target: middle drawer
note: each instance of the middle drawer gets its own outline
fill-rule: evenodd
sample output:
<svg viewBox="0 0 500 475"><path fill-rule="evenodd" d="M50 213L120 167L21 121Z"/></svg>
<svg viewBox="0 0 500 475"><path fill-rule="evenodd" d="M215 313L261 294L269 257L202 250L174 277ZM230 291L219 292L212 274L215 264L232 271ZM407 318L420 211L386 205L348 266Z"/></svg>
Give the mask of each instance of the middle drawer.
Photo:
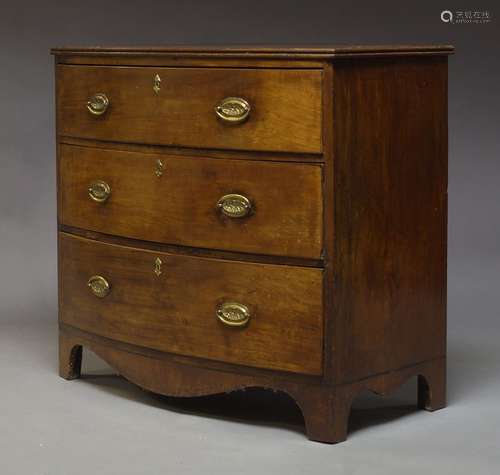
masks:
<svg viewBox="0 0 500 475"><path fill-rule="evenodd" d="M179 156L101 149L61 144L59 169L60 191L60 222L66 225L121 236L170 244L251 253L317 259L321 257L323 208L322 199L322 165Z"/></svg>

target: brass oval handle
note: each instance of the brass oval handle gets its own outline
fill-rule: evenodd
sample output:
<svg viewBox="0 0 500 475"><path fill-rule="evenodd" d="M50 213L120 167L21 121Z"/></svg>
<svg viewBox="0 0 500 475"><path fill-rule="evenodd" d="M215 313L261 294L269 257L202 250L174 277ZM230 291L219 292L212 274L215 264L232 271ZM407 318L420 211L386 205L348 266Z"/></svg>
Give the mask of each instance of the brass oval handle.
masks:
<svg viewBox="0 0 500 475"><path fill-rule="evenodd" d="M251 109L250 104L245 99L237 97L227 97L220 102L215 108L216 116L226 123L231 124L238 124L243 122L248 119Z"/></svg>
<svg viewBox="0 0 500 475"><path fill-rule="evenodd" d="M90 184L88 189L88 193L91 199L97 202L102 203L106 201L109 197L111 193L111 187L105 182L101 180L96 180Z"/></svg>
<svg viewBox="0 0 500 475"><path fill-rule="evenodd" d="M97 116L101 115L105 113L109 105L109 100L104 93L97 93L90 97L87 103L87 108L90 113Z"/></svg>
<svg viewBox="0 0 500 475"><path fill-rule="evenodd" d="M95 296L100 298L104 298L110 293L111 287L108 281L103 277L99 275L94 275L88 280L87 284L90 289Z"/></svg>
<svg viewBox="0 0 500 475"><path fill-rule="evenodd" d="M239 303L233 302L225 302L220 305L217 309L216 314L218 319L223 323L228 326L241 327L246 325L250 319L251 314L248 308L244 305Z"/></svg>
<svg viewBox="0 0 500 475"><path fill-rule="evenodd" d="M237 194L230 194L222 196L217 203L217 208L225 215L232 218L240 218L245 217L249 215L252 209L252 204L250 200L243 195Z"/></svg>

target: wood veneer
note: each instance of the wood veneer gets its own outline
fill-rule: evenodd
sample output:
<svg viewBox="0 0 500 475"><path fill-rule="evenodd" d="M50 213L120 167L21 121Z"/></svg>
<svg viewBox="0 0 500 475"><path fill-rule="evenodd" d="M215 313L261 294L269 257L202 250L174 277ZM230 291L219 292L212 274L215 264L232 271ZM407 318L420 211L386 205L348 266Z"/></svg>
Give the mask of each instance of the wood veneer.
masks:
<svg viewBox="0 0 500 475"><path fill-rule="evenodd" d="M208 148L315 153L321 152L321 70L264 69L182 68L156 68L154 72L147 68L59 65L57 69L59 116L59 130L62 135L113 141ZM222 99L232 96L244 97L251 105L252 109L245 127L230 127L218 120L213 109ZM110 99L109 112L96 119L80 106L95 92L105 93ZM160 91L155 93L152 86L155 74L161 77Z"/></svg>
<svg viewBox="0 0 500 475"><path fill-rule="evenodd" d="M140 346L167 352L273 369L317 375L322 373L322 269L241 262L157 252L129 247L101 243L62 233L60 237L61 294L60 309L62 323L106 337ZM219 304L226 300L235 300L248 306L252 314L251 321L245 328L237 329L222 325L214 316ZM110 294L104 299L98 299L87 290L86 282L91 275L103 275L112 285ZM160 276L154 273L156 258L161 258Z"/></svg>
<svg viewBox="0 0 500 475"><path fill-rule="evenodd" d="M417 407L433 411L446 404L447 82L447 57L454 49L448 46L82 48L56 48L58 148L58 209L60 236L60 375L70 380L80 375L82 346L89 347L133 383L159 393L178 396L211 394L249 387L267 387L292 395L303 412L308 438L324 442L344 441L352 399L364 389L386 395L412 377L418 377ZM256 212L245 221L222 223L215 212L198 211L232 183L237 190L258 196ZM212 106L225 95L251 98L253 120L229 129L216 121ZM228 298L254 302L255 318L246 328L224 328L215 318L214 306ZM113 192L123 186L135 199L114 194L107 207L96 208L86 197L86 182L100 173L114 179ZM87 96L106 86L112 97L112 108L97 120L84 110ZM151 166L158 155L168 164L169 188L176 191L172 203L165 203ZM96 299L85 285L90 273L108 273L113 288L106 298ZM162 67L173 78L161 99L151 92L153 74ZM154 275L152 259L161 255L164 265L163 281ZM184 206L184 189L192 189L195 198ZM162 218L167 226L159 232L154 223ZM195 208L191 224L185 214Z"/></svg>
<svg viewBox="0 0 500 475"><path fill-rule="evenodd" d="M60 173L61 189L60 220L65 225L131 238L203 248L211 248L252 253L319 259L322 253L323 206L321 189L322 169L320 165L273 162L261 162L201 157L190 157L165 154L141 153L61 145ZM231 219L215 209L220 197L231 193L238 193L250 197L253 210L247 219ZM88 187L96 179L104 180L112 189L110 198L104 204L89 200ZM159 159L161 163L161 176L155 176ZM297 193L296 183L301 185L301 193Z"/></svg>

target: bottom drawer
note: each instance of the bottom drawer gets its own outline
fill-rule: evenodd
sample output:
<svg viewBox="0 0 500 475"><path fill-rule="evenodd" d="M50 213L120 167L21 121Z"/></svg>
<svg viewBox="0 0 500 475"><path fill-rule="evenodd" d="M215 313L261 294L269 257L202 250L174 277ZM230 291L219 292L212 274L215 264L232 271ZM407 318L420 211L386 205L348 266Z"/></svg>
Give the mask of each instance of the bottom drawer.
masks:
<svg viewBox="0 0 500 475"><path fill-rule="evenodd" d="M165 253L103 243L60 232L60 318L62 322L105 337L162 351L257 367L318 375L322 373L323 310L323 274L322 269L290 266L242 262Z"/></svg>

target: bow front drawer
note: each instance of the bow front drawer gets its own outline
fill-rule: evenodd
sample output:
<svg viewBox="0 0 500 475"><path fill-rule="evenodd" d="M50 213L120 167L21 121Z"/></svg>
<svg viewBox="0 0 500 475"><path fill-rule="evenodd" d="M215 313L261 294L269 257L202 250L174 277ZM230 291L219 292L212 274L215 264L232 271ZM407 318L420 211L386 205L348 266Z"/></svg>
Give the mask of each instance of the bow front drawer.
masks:
<svg viewBox="0 0 500 475"><path fill-rule="evenodd" d="M323 211L322 198L322 165L193 157L99 149L66 145L61 145L59 172L60 222L69 226L137 239L195 247L252 253L319 259L321 255Z"/></svg>
<svg viewBox="0 0 500 475"><path fill-rule="evenodd" d="M58 127L60 135L101 140L202 148L311 153L322 153L321 129L321 71L312 69L260 69L116 67L58 65L57 70Z"/></svg>
<svg viewBox="0 0 500 475"><path fill-rule="evenodd" d="M129 247L107 244L60 233L60 270L61 322L118 341L167 352L216 360L248 366L261 367L308 374L322 374L322 343L323 339L322 288L323 270L316 268L249 263L156 252Z"/></svg>

